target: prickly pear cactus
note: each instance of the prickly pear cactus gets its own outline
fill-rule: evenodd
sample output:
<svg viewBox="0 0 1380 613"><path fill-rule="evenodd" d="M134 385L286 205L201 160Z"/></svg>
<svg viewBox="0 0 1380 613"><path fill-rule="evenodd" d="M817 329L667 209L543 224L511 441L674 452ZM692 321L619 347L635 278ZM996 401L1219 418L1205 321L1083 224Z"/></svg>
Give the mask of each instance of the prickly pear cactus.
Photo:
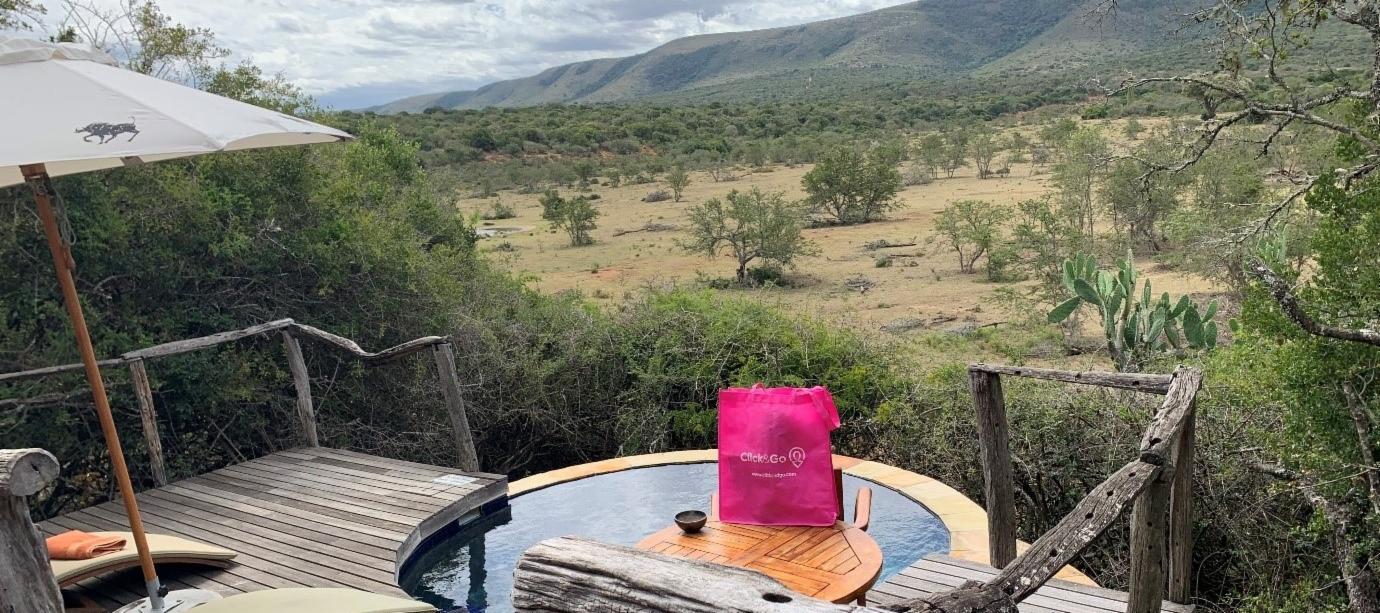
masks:
<svg viewBox="0 0 1380 613"><path fill-rule="evenodd" d="M1114 270L1100 270L1093 256L1079 253L1063 263L1063 283L1074 296L1055 307L1047 316L1051 323L1062 323L1085 303L1093 306L1099 315L1108 350L1119 371L1138 371L1152 353L1168 351L1209 350L1215 347L1219 329L1213 319L1218 307L1213 300L1202 313L1185 295L1174 303L1167 292L1155 298L1148 278L1137 292L1138 278L1131 255L1117 262Z"/></svg>

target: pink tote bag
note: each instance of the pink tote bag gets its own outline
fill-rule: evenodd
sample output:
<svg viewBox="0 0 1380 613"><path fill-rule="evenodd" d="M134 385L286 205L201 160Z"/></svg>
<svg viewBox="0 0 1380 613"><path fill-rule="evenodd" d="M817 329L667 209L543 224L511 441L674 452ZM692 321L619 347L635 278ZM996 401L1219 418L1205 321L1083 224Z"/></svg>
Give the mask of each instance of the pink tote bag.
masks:
<svg viewBox="0 0 1380 613"><path fill-rule="evenodd" d="M836 521L837 509L833 480L830 432L841 424L832 397L827 388L764 388L758 385L750 389L734 388L721 390L719 394L719 512L723 522L764 525L830 526Z"/></svg>

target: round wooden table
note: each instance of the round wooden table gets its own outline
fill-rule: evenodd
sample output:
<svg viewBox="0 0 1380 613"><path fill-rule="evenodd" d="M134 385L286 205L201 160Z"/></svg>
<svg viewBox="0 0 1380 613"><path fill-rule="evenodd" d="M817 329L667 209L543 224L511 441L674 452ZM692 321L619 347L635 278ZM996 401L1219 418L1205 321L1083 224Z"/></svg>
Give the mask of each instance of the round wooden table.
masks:
<svg viewBox="0 0 1380 613"><path fill-rule="evenodd" d="M881 574L883 558L879 545L865 531L848 523L838 522L829 527L763 526L722 523L711 519L699 533L686 534L674 525L646 537L637 544L638 548L678 557L746 568L762 572L797 592L818 599L836 603L865 602L864 596Z"/></svg>

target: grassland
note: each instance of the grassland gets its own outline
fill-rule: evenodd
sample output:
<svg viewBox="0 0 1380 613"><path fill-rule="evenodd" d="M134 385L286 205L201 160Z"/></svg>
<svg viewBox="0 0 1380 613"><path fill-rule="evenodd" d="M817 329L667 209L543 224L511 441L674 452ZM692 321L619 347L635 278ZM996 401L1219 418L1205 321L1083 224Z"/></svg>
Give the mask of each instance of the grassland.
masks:
<svg viewBox="0 0 1380 613"><path fill-rule="evenodd" d="M961 274L954 254L933 240L935 216L951 201L982 198L1007 207L1050 192L1048 173L1029 164L1012 164L1010 178L978 179L972 166L959 170L954 177L905 188L899 197L905 206L884 221L854 226L809 228L804 233L818 248L819 254L799 260L782 287L727 290L859 331L891 337L893 328L954 332L1024 319L1028 312L1015 312L996 298L1002 288L1029 289L1029 282L993 283L982 274ZM506 268L525 277L531 286L546 292L575 291L612 309L643 288L671 285L694 285L732 276L732 258L708 258L683 252L676 241L685 237L686 211L690 205L737 190L783 191L791 198L803 197L801 179L810 165L739 168L736 180L716 182L706 173L694 173L681 201L643 202L642 198L663 184L592 187L600 213L593 246L571 247L565 234L550 230L542 218L537 196L503 192L497 197L517 211L517 218L482 223L488 228L524 228L517 232L483 241L482 249ZM1213 294L1217 288L1205 279L1161 269L1149 258L1138 262L1157 289L1193 295ZM494 199L465 199L460 205L475 215L491 208ZM915 245L873 250L864 245L877 240ZM890 254L892 266L878 268L876 261L879 255ZM644 231L646 225L676 226L674 230ZM1108 134L1119 134L1119 122L1106 123Z"/></svg>

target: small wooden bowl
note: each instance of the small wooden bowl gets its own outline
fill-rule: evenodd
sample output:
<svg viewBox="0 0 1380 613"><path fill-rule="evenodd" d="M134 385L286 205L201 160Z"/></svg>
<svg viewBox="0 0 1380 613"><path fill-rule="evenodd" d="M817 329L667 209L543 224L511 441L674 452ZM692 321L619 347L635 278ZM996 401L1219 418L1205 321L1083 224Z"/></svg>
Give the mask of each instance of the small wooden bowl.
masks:
<svg viewBox="0 0 1380 613"><path fill-rule="evenodd" d="M707 515L703 511L695 510L688 510L675 514L675 522L682 531L688 534L698 533L705 526L707 519Z"/></svg>

